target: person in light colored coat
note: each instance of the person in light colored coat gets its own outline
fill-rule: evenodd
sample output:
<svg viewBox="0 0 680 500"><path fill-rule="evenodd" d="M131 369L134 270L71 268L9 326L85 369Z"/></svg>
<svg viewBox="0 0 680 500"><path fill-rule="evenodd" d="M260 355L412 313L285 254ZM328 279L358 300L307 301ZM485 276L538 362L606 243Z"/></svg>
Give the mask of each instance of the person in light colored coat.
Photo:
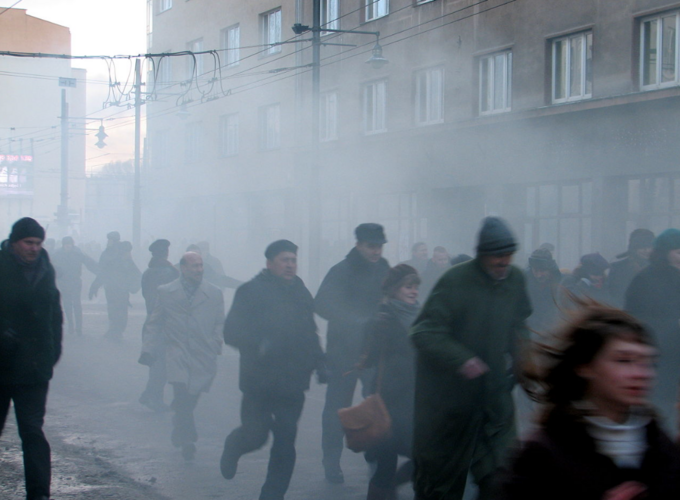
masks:
<svg viewBox="0 0 680 500"><path fill-rule="evenodd" d="M201 393L208 391L217 372L217 358L222 348L222 330L224 319L224 307L223 294L218 288L203 280L203 261L198 253L186 252L180 262L181 278L158 288L157 300L153 311L147 318L143 331L143 349L139 362L151 366L154 361L153 354L158 342L165 343L167 380L174 388L172 444L182 449L182 455L187 460L193 460L197 438L193 413Z"/></svg>

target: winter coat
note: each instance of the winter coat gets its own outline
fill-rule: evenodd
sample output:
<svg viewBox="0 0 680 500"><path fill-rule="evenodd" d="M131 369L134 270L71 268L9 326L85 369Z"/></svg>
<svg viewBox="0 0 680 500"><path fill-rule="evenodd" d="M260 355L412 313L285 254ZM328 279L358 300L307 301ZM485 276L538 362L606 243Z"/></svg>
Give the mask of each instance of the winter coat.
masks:
<svg viewBox="0 0 680 500"><path fill-rule="evenodd" d="M47 382L51 379L54 366L60 358L62 346L62 311L60 305L60 295L55 283L55 273L46 251L42 249L38 259L36 273L36 281L31 285L27 279L17 257L11 252L8 241L4 241L0 248L0 384L35 384Z"/></svg>
<svg viewBox="0 0 680 500"><path fill-rule="evenodd" d="M646 430L648 448L644 456L640 469L625 469L617 467L610 458L597 452L595 440L590 437L583 422L573 415L550 416L545 426L528 439L516 453L510 471L503 480L501 500L603 500L605 492L627 481L639 481L649 489L645 500L675 500L680 498L680 452L653 420L647 425Z"/></svg>
<svg viewBox="0 0 680 500"><path fill-rule="evenodd" d="M422 282L419 288L419 295L424 301L428 297L437 282L450 267L442 268L434 264L432 260L428 260L425 271L421 275Z"/></svg>
<svg viewBox="0 0 680 500"><path fill-rule="evenodd" d="M532 307L532 313L526 322L532 331L538 332L540 334L546 334L555 328L560 318L560 311L558 306L558 302L560 294L560 283L562 276L559 269L555 269L551 274L549 282L544 285L540 284L533 275L531 269L528 269L525 274L525 278L527 286L527 291Z"/></svg>
<svg viewBox="0 0 680 500"><path fill-rule="evenodd" d="M382 358L383 370L380 390L380 394L386 406L392 420L392 433L391 438L394 442L398 451L406 456L410 456L413 433L413 423L415 380L415 350L409 336L409 330L403 326L393 305L384 302L380 307L377 316L368 323L366 330L366 347L364 367L379 367ZM378 389L375 381L371 391L373 394Z"/></svg>
<svg viewBox="0 0 680 500"><path fill-rule="evenodd" d="M665 263L653 263L635 276L626 293L625 309L650 327L659 350L656 383L651 399L668 421L666 428L675 430L676 409L675 405L680 377L680 270Z"/></svg>
<svg viewBox="0 0 680 500"><path fill-rule="evenodd" d="M142 352L151 354L157 351L157 343L165 343L167 379L169 384L178 383L186 384L190 394L197 394L208 391L217 372L217 356L221 354L222 346L222 329L224 318L224 303L222 291L203 280L190 301L180 278L157 288L157 300L152 313L148 316L143 329L143 345Z"/></svg>
<svg viewBox="0 0 680 500"><path fill-rule="evenodd" d="M56 277L58 288L63 291L66 290L77 292L81 290L82 284L81 279L83 265L93 274L97 274L98 270L98 265L93 259L83 253L79 248L74 246L71 250L67 251L62 248L55 251L52 257L52 263L56 273Z"/></svg>
<svg viewBox="0 0 680 500"><path fill-rule="evenodd" d="M532 313L522 271L513 266L504 280L495 280L482 269L478 258L450 268L436 285L411 330L411 337L417 352L413 455L416 466L415 483L418 492L437 492L443 499L454 487L454 475L470 466L462 457L463 449L475 448L477 477L493 473L501 464L507 448L514 438L514 409L511 391L514 385L513 366L518 366L519 353L528 336L525 320ZM472 380L466 379L459 371L465 362L475 357L481 359L489 368L488 372Z"/></svg>
<svg viewBox="0 0 680 500"><path fill-rule="evenodd" d="M142 274L141 289L146 304L147 314L151 314L157 297L157 287L171 282L178 278L180 273L167 259L152 258L149 263L148 269Z"/></svg>
<svg viewBox="0 0 680 500"><path fill-rule="evenodd" d="M650 265L648 261L636 256L630 256L612 263L607 279L609 291L615 306L620 308L624 307L626 290L636 275L643 269Z"/></svg>
<svg viewBox="0 0 680 500"><path fill-rule="evenodd" d="M118 244L104 250L100 258L99 265L99 273L90 288L96 290L101 286L116 292L127 293L135 293L139 291L141 284L141 272L132 259L128 254L121 254Z"/></svg>
<svg viewBox="0 0 680 500"><path fill-rule="evenodd" d="M323 355L314 318L314 306L312 296L299 276L290 281L273 275L267 270L263 270L260 274L238 288L224 325L224 342L240 350L240 368L239 387L242 392L273 394L285 396L299 394L308 389L312 371L320 365Z"/></svg>
<svg viewBox="0 0 680 500"><path fill-rule="evenodd" d="M315 298L315 312L328 321L327 340L327 355L332 368L342 371L351 370L361 355L363 343L363 333L365 325L376 314L382 295L382 285L389 269L389 263L383 258L374 264L363 258L356 248L353 248L344 260L332 267L324 278Z"/></svg>

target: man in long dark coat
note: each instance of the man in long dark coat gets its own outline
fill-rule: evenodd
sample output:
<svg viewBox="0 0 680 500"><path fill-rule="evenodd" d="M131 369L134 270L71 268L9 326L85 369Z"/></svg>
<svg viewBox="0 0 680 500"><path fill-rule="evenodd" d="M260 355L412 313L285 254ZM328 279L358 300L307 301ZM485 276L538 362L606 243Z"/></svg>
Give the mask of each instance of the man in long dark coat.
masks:
<svg viewBox="0 0 680 500"><path fill-rule="evenodd" d="M459 500L463 498L468 471L471 471L480 491L479 498L483 500L495 499L495 475L504 462L506 450L515 437L513 400L511 394L514 384L513 374L522 340L529 336L524 322L531 312L522 271L509 264L517 247L516 241L507 225L501 218L489 217L484 220L479 236L476 259L452 268L438 281L412 329L412 339L417 351L417 373L415 402L413 459L415 466L414 484L417 500Z"/></svg>
<svg viewBox="0 0 680 500"><path fill-rule="evenodd" d="M52 376L54 366L60 358L62 346L62 313L59 294L55 282L55 274L47 253L41 246L46 232L35 220L27 217L21 219L14 224L8 241L4 241L0 247L0 434L4 426L11 402L13 402L23 449L27 500L48 500L50 496L51 468L50 447L42 429L45 413L49 382Z"/></svg>
<svg viewBox="0 0 680 500"><path fill-rule="evenodd" d="M242 455L260 448L264 445L270 432L274 435L266 479L259 496L259 500L282 500L288 488L296 460L295 441L298 423L305 399L304 393L309 387L311 373L320 366L323 355L314 318L314 306L311 294L297 275L297 246L288 240L280 240L270 244L266 250L266 269L238 289L224 325L224 341L240 351L240 370L239 387L243 394L241 409L241 425L226 437L221 463L221 472L226 479L232 479L236 472L238 460Z"/></svg>
<svg viewBox="0 0 680 500"><path fill-rule="evenodd" d="M149 247L152 256L147 269L142 276L142 294L144 298L148 317L154 309L158 294L158 287L171 282L179 277L179 272L168 260L170 242L165 239L160 239L153 242ZM149 367L149 376L146 387L139 399L140 403L155 411L165 411L169 409L164 402L164 390L167 379L166 373L165 344L160 342L155 345L156 351L152 353L155 362Z"/></svg>
<svg viewBox="0 0 680 500"><path fill-rule="evenodd" d="M355 228L357 243L345 259L331 268L322 282L315 299L316 313L328 321L327 340L327 357L330 374L322 418L322 442L325 477L330 483L342 483L344 478L340 465L340 460L343 447L343 432L337 413L339 409L351 406L359 375L355 367L361 355L364 326L377 312L382 295L382 285L390 266L382 256L383 246L386 242L383 226L373 223L364 223Z"/></svg>
<svg viewBox="0 0 680 500"><path fill-rule="evenodd" d="M630 234L628 247L627 251L616 256L618 260L612 263L607 280L609 291L615 306L620 308L625 306L625 294L629 286L633 279L638 273L649 265L649 260L652 250L655 236L653 232L647 229L636 229Z"/></svg>

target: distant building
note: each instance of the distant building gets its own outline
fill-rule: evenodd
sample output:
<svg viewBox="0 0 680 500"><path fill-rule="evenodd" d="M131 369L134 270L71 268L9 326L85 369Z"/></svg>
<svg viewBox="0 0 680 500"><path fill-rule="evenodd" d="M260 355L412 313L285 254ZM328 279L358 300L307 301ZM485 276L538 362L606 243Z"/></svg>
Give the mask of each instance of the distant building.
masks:
<svg viewBox="0 0 680 500"><path fill-rule="evenodd" d="M0 56L0 85L2 97L0 101L0 235L8 234L11 224L22 216L32 216L48 228L48 236L61 237L56 227L56 214L60 199L61 141L61 91L65 88L70 117L85 117L85 70L72 68L70 59L46 59ZM0 51L71 54L71 36L68 28L28 15L25 9L9 9L0 16ZM83 121L70 120L69 159L69 203L71 225L68 231L77 230L84 206L85 186L85 142Z"/></svg>
<svg viewBox="0 0 680 500"><path fill-rule="evenodd" d="M293 40L292 24L312 25L312 0L194 2L155 0L150 3L150 53L219 50L218 56L159 58L146 90L154 89L157 98L148 105L149 170L145 173L148 203L167 216L167 226L214 237L236 258L248 256L283 234L307 247L310 208L321 216L322 270L334 263L352 245L352 228L361 221L384 223L388 237L387 256L393 263L407 258L412 242L423 240L448 247L453 253L470 252L481 217L499 213L511 222L527 254L543 242L554 243L559 265L573 268L581 254L597 250L610 257L626 248L627 234L637 226L659 231L669 225L680 226L680 73L680 8L675 0L573 0L565 2L489 0L481 3L470 0L321 0L323 22L332 29L379 31L383 54L391 62L377 71L366 64L376 39L370 35L330 34L323 35L319 130L311 131L311 50L309 42L276 44ZM319 174L319 206L307 200L314 169ZM318 162L312 152L315 136L320 143ZM294 39L309 40L309 32Z"/></svg>

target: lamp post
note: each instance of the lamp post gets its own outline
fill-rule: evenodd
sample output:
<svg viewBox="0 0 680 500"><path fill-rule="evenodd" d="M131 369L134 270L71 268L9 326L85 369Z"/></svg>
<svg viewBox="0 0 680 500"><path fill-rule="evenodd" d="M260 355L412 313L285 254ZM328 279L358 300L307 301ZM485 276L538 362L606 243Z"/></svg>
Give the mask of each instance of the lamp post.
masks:
<svg viewBox="0 0 680 500"><path fill-rule="evenodd" d="M313 149L309 183L309 282L314 287L319 286L321 279L320 265L321 259L321 208L320 185L320 138L319 134L320 116L320 77L321 63L320 59L321 39L321 33L358 34L376 36L376 42L371 56L366 62L376 69L380 69L389 62L382 54L382 48L379 43L380 31L341 30L321 28L321 0L313 0L313 21L312 26L303 25L299 23L293 24L292 29L296 35L311 32L312 54L312 139Z"/></svg>

